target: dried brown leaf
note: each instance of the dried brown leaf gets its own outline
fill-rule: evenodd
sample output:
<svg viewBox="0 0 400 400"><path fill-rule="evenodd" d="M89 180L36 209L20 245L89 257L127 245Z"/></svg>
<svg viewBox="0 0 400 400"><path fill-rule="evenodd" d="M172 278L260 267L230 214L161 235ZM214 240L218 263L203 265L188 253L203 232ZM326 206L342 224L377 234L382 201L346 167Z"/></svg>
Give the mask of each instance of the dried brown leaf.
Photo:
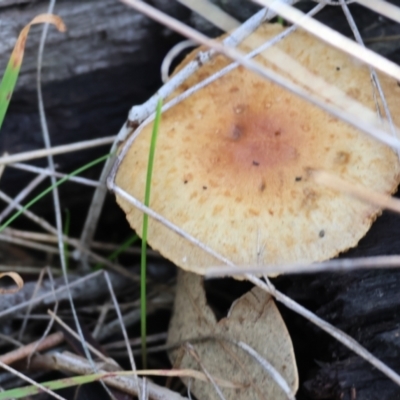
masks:
<svg viewBox="0 0 400 400"><path fill-rule="evenodd" d="M11 278L14 282L16 286L17 287L7 288L0 288L0 295L8 294L12 294L17 292L23 288L24 284L23 280L19 274L14 272L6 272L4 273L0 273L0 279L4 278L2 277L7 277Z"/></svg>
<svg viewBox="0 0 400 400"><path fill-rule="evenodd" d="M174 315L171 321L167 343L172 344L188 341L193 345L203 365L211 375L245 385L243 389L234 389L220 388L226 400L257 399L271 399L278 400L288 398L281 388L256 360L234 343L243 342L252 348L278 371L286 381L294 394L298 386L298 375L291 340L280 314L271 296L258 288L253 289L237 300L232 306L227 317L217 322L214 313L207 304L202 277L183 271L179 273ZM171 360L175 368L201 369L198 362L186 351L182 357L182 348L169 353ZM220 399L212 385L192 381L191 390L200 399ZM194 339L209 338L203 341L198 341Z"/></svg>

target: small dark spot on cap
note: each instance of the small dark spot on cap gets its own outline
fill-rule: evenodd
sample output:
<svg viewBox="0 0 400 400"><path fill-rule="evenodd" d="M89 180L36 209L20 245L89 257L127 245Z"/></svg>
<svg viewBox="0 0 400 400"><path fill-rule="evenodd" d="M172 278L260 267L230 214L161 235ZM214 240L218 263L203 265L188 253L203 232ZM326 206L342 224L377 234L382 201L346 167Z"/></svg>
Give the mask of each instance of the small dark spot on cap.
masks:
<svg viewBox="0 0 400 400"><path fill-rule="evenodd" d="M207 186L203 186L203 190L207 190Z"/></svg>
<svg viewBox="0 0 400 400"><path fill-rule="evenodd" d="M296 177L295 176L295 181L298 182L302 180L302 177L300 176Z"/></svg>
<svg viewBox="0 0 400 400"><path fill-rule="evenodd" d="M342 165L346 164L348 163L350 159L350 155L348 152L342 151L338 151L335 156L334 162L337 164Z"/></svg>
<svg viewBox="0 0 400 400"><path fill-rule="evenodd" d="M241 127L237 125L234 125L232 130L231 133L231 138L236 141L240 139L243 133Z"/></svg>
<svg viewBox="0 0 400 400"><path fill-rule="evenodd" d="M253 160L252 164L255 166L259 166L260 164L260 163L254 160Z"/></svg>
<svg viewBox="0 0 400 400"><path fill-rule="evenodd" d="M341 68L338 66L336 68L337 71L340 71Z"/></svg>
<svg viewBox="0 0 400 400"><path fill-rule="evenodd" d="M187 184L188 182L188 180L184 180L184 184Z"/></svg>
<svg viewBox="0 0 400 400"><path fill-rule="evenodd" d="M277 137L281 135L281 131L280 130L276 130L278 131L275 131L274 135Z"/></svg>
<svg viewBox="0 0 400 400"><path fill-rule="evenodd" d="M198 53L195 59L198 63L200 67L201 66L203 65L202 55L199 53Z"/></svg>
<svg viewBox="0 0 400 400"><path fill-rule="evenodd" d="M320 238L323 238L325 235L325 231L324 230L320 230L319 235Z"/></svg>
<svg viewBox="0 0 400 400"><path fill-rule="evenodd" d="M259 188L262 193L265 189L266 187L265 181L263 180L260 185Z"/></svg>

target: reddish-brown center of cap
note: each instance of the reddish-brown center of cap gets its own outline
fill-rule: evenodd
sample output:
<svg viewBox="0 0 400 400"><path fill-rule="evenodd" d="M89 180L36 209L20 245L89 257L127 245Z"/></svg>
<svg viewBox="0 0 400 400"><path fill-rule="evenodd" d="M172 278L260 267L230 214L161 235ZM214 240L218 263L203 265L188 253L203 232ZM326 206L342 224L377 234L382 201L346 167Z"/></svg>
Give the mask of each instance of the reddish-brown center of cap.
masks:
<svg viewBox="0 0 400 400"><path fill-rule="evenodd" d="M286 165L298 157L298 151L296 147L298 140L295 140L292 127L288 127L280 121L269 117L266 111L264 115L250 113L234 118L232 123L227 128L225 135L225 149L226 161L241 168L246 168L255 166L265 168L272 168L281 165Z"/></svg>
<svg viewBox="0 0 400 400"><path fill-rule="evenodd" d="M238 104L230 115L221 117L219 123L221 128L207 134L207 147L211 158L202 160L207 164L203 164L209 171L221 176L228 174L235 176L244 174L249 175L259 175L259 173L271 175L280 171L297 165L302 154L301 145L310 128L302 122L303 118L294 113L290 116L285 112L284 107L275 107L275 109L267 109L255 110Z"/></svg>

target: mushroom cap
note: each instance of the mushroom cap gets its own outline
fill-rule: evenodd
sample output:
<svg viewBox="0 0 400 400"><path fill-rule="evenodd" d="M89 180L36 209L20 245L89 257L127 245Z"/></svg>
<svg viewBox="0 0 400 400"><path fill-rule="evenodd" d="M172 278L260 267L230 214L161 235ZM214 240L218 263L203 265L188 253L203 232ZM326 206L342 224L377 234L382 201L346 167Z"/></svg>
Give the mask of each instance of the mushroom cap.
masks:
<svg viewBox="0 0 400 400"><path fill-rule="evenodd" d="M156 147L151 192L150 207L214 250L239 265L311 262L326 260L356 245L368 230L380 211L375 207L318 185L309 178L308 169L322 169L382 193L392 193L400 181L399 159L391 149L289 92L242 67L238 67L194 94L163 114ZM372 110L375 106L368 68L356 64L352 59L303 32L297 31L276 45L306 68L314 72ZM164 256L186 270L204 274L208 268L222 263L150 217L147 242ZM134 141L117 171L116 184L143 202L152 124L148 124ZM203 66L174 93L173 97L232 62L220 55ZM392 78L379 77L396 126L400 126L400 88ZM132 228L141 235L143 214L131 204L117 196L117 201L123 209ZM263 25L256 32L267 40L282 31L281 25ZM242 49L251 47L251 37L241 45ZM265 58L257 56L257 61L271 67ZM184 64L197 55L197 50L185 60Z"/></svg>

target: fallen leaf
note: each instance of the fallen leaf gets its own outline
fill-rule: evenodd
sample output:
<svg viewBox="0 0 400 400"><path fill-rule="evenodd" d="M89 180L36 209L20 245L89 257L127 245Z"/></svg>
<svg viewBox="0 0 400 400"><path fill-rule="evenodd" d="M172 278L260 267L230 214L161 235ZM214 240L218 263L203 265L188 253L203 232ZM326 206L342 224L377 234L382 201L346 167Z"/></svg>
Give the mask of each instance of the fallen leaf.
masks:
<svg viewBox="0 0 400 400"><path fill-rule="evenodd" d="M244 385L244 389L219 388L226 400L261 399L283 400L288 398L286 393L252 356L237 345L240 341L250 347L271 364L287 383L289 391L294 394L298 387L298 376L292 344L288 331L271 296L258 288L253 289L234 302L227 316L218 322L213 312L207 303L202 277L192 273L180 271L178 277L177 291L173 316L171 320L167 341L169 345L185 342L190 342L205 369L210 375ZM195 357L181 347L170 352L170 358L174 368L202 369ZM191 391L198 399L220 399L212 384L193 381L191 385ZM183 379L186 385L189 380Z"/></svg>
<svg viewBox="0 0 400 400"><path fill-rule="evenodd" d="M16 286L17 287L9 288L0 288L0 295L8 294L12 294L17 292L23 288L24 284L23 280L19 274L14 272L6 272L4 273L0 273L0 279L4 278L2 277L7 277L11 278L14 282Z"/></svg>

